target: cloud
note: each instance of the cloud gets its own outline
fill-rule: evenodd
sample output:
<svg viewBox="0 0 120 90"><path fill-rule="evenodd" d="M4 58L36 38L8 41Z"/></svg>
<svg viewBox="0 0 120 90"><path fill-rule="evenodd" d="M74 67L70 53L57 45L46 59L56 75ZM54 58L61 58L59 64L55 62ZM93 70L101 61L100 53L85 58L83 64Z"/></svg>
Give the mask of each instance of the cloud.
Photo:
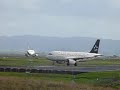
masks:
<svg viewBox="0 0 120 90"><path fill-rule="evenodd" d="M80 16L97 17L103 17L107 16L107 17L111 15L114 11L114 13L118 13L113 7L117 6L116 7L120 6L119 0L0 0L0 9L4 11L4 12L7 11L7 12L9 11L14 13L18 12L25 13L23 12L27 13L26 12L34 14L34 13L37 14L35 13L51 15L56 16L56 15L59 16Z"/></svg>
<svg viewBox="0 0 120 90"><path fill-rule="evenodd" d="M120 0L107 0L108 4L109 4L110 8L117 8L115 9L120 8Z"/></svg>
<svg viewBox="0 0 120 90"><path fill-rule="evenodd" d="M36 34L48 36L86 36L95 37L114 38L112 37L118 38L119 37L118 33L120 33L119 28L120 30L120 1L118 0L0 0L0 33L4 34L5 35L17 35L28 34L32 34L36 35Z"/></svg>

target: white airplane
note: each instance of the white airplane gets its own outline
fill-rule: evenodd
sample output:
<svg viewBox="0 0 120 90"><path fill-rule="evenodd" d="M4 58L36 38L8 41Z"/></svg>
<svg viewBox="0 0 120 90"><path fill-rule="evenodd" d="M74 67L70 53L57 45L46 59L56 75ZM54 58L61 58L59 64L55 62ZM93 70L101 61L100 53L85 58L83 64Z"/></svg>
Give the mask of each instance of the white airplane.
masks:
<svg viewBox="0 0 120 90"><path fill-rule="evenodd" d="M28 45L28 49L25 54L26 57L31 57L29 56L34 57L38 57L38 55L35 51L35 50L29 48L29 47Z"/></svg>
<svg viewBox="0 0 120 90"><path fill-rule="evenodd" d="M97 39L97 40L94 45L91 51L89 52L78 52L64 51L54 51L50 52L46 57L48 57L46 58L53 61L53 65L54 63L55 62L60 64L64 62L64 63L67 62L67 66L72 65L77 66L77 62L90 60L89 58L94 58L99 56L103 56L100 54L98 54L99 45L100 41L100 39Z"/></svg>

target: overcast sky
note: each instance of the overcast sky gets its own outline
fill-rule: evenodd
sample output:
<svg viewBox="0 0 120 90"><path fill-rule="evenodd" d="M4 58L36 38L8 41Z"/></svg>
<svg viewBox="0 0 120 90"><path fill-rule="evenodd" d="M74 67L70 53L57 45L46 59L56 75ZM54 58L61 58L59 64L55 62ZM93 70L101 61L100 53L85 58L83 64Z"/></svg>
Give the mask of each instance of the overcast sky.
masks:
<svg viewBox="0 0 120 90"><path fill-rule="evenodd" d="M23 35L31 35L50 36L69 37L95 37L100 38L115 39L119 39L120 41L120 0L0 0L0 34L1 36L6 35L6 36Z"/></svg>

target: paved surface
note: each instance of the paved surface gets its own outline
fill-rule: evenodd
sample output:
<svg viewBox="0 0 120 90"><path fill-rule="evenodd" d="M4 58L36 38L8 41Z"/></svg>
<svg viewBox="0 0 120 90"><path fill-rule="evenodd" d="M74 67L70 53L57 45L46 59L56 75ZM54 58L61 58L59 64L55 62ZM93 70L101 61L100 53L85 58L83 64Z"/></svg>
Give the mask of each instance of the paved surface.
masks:
<svg viewBox="0 0 120 90"><path fill-rule="evenodd" d="M87 66L85 67L86 66L82 67L84 66L80 67L70 66L72 67L68 66L70 67L64 66L40 66L32 67L38 69L51 70L60 70L64 71L62 70L69 71L74 71L87 72L91 72L104 71L109 71L120 70L120 66L118 65L113 65L109 66Z"/></svg>
<svg viewBox="0 0 120 90"><path fill-rule="evenodd" d="M68 66L70 67L64 66L36 66L32 67L34 66L30 67L32 66L22 67L7 67L9 66L5 67L0 67L0 72L22 72L37 73L49 73L64 74L75 74L73 75L77 74L91 72L107 71L113 71L120 70L120 66L116 65L112 65L114 66L92 66L82 67L78 67L70 66L72 67Z"/></svg>

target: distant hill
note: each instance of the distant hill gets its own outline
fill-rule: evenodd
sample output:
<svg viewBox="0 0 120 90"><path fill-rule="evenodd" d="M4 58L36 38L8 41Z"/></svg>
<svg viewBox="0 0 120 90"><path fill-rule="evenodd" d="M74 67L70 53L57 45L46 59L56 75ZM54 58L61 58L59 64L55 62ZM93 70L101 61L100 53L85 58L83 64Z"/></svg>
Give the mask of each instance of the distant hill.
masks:
<svg viewBox="0 0 120 90"><path fill-rule="evenodd" d="M25 35L27 36L13 36L9 37L5 36L0 36L0 49L1 53L3 51L23 51L27 50L27 46L30 45L31 48L36 50L38 52L46 52L54 50L59 50L76 51L87 51L89 52L93 46L93 45L95 42L97 38L81 37L71 37L67 38L53 37L34 36L30 35ZM100 48L99 52L103 54L110 55L120 55L120 40L101 39Z"/></svg>

